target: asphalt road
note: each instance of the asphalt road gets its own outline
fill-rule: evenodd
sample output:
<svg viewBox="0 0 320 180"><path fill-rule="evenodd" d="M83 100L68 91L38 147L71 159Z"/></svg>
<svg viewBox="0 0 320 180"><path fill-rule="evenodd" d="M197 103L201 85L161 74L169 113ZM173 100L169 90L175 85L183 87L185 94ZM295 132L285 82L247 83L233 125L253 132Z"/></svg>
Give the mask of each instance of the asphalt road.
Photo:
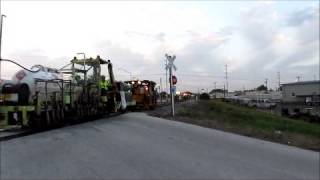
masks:
<svg viewBox="0 0 320 180"><path fill-rule="evenodd" d="M110 178L125 179L175 179L179 178L186 179L263 179L319 179L319 154L315 152L250 138L187 124L148 116L142 113L128 113L123 115L67 127L1 142L1 179L46 179L51 178L58 179L106 179Z"/></svg>

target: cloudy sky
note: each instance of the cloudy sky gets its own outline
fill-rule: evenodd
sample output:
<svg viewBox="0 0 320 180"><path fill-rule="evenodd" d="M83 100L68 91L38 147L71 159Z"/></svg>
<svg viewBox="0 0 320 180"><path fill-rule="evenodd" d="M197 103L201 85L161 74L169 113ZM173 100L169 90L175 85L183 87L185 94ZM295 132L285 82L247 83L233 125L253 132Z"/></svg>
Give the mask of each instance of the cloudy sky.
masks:
<svg viewBox="0 0 320 180"><path fill-rule="evenodd" d="M128 70L135 77L141 79L151 79L159 83L160 79L165 82L164 58L165 53L173 54L177 56L175 63L178 69L174 74L178 77L177 89L182 90L212 89L216 81L218 88L223 87L225 72L225 64L228 64L229 86L230 90L254 88L263 83L267 77L269 88L276 88L278 82L276 73L280 71L281 83L296 81L296 77L300 75L302 80L311 80L319 78L319 1L210 1L191 2L185 1L177 1L173 2L163 1L150 2L144 1L54 1L18 1L2 0L1 13L6 15L3 28L2 57L15 60L28 68L34 64L40 64L60 68L79 52L85 52L87 57L99 55L113 61L116 78L120 80L125 80L129 78ZM2 77L9 78L18 68L7 63L2 63Z"/></svg>

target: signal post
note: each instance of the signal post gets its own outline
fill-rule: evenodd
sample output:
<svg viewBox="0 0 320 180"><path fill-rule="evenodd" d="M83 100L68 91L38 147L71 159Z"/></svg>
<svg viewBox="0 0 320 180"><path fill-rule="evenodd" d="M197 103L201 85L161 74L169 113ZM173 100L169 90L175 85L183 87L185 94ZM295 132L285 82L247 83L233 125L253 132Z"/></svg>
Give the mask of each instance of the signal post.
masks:
<svg viewBox="0 0 320 180"><path fill-rule="evenodd" d="M177 69L175 65L173 63L176 57L175 55L171 56L167 54L165 54L165 56L168 62L168 64L166 64L166 70L169 70L169 78L170 88L171 102L172 116L174 117L175 112L174 105L174 98L173 85L176 84L177 80L175 76L173 78L172 72L172 68L176 71Z"/></svg>

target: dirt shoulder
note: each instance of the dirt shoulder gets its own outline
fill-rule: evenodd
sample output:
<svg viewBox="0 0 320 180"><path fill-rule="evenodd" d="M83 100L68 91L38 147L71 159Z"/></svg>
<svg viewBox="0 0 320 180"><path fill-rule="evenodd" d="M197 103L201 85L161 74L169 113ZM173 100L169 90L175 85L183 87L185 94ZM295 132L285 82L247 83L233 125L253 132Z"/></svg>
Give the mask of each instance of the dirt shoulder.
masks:
<svg viewBox="0 0 320 180"><path fill-rule="evenodd" d="M149 115L182 122L189 123L201 126L225 131L270 141L317 151L320 151L320 124L315 124L298 120L295 120L278 116L248 108L234 105L219 101L208 100L210 101L191 101L175 104L175 110L176 114L174 119L171 115L171 106L163 106L148 112Z"/></svg>

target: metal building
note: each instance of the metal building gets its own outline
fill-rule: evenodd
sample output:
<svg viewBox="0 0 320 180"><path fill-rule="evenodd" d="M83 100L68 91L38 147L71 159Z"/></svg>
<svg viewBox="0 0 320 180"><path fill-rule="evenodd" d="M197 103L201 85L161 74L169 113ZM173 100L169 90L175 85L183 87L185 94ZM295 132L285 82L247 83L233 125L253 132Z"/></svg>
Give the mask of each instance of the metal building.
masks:
<svg viewBox="0 0 320 180"><path fill-rule="evenodd" d="M319 102L320 96L320 81L304 81L302 82L298 82L282 84L282 101L285 102L302 102L306 103L310 102Z"/></svg>
<svg viewBox="0 0 320 180"><path fill-rule="evenodd" d="M278 107L278 110L284 115L293 115L308 114L312 116L315 116L320 117L320 82L319 80L317 81L306 81L290 83L283 84L281 85L282 93L282 100Z"/></svg>

